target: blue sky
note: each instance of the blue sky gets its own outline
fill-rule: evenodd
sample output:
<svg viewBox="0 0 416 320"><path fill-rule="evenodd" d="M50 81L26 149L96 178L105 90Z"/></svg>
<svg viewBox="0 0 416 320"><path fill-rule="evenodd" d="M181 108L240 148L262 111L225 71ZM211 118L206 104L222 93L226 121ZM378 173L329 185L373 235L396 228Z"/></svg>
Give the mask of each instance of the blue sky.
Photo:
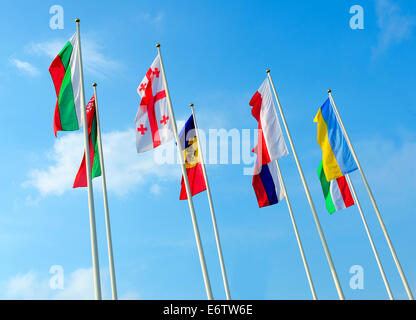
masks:
<svg viewBox="0 0 416 320"><path fill-rule="evenodd" d="M355 206L330 216L326 211L316 171L321 158L313 119L330 87L369 181L412 290L416 292L415 226L414 201L416 174L415 86L416 76L415 49L416 3L410 0L348 1L297 1L127 1L116 5L100 1L45 1L34 3L22 1L2 3L0 33L4 44L0 54L0 76L2 155L0 162L0 298L30 299L93 298L93 290L87 196L86 190L72 190L71 186L82 157L82 133L61 133L55 138L51 127L56 97L48 69L53 58L75 31L74 18L81 18L81 37L85 71L86 99L92 95L91 82L97 82L104 145L117 282L121 299L206 299L205 291L187 202L179 201L180 171L178 165L156 165L152 153L137 154L135 149L134 120L139 102L136 88L156 55L155 43L160 41L175 113L178 120L185 120L190 114L189 103L194 102L200 129L248 129L257 127L247 104L266 76L265 69L271 70L341 283L346 299L384 299L388 297L357 210ZM285 202L259 210L251 184L251 176L243 175L244 163L234 164L212 164L207 166L228 275L231 294L234 299L312 299ZM293 157L289 155L280 162L319 299L337 299L337 295ZM225 299L206 193L193 197L214 295L218 299ZM395 297L406 300L406 294L358 173L351 174ZM104 298L111 298L100 178L95 180L94 187L100 263ZM349 8L356 3L364 8L364 30L351 30ZM63 266L65 280L64 290L51 290L49 268L54 265ZM64 8L64 30L51 30L49 7L57 4ZM353 264L364 267L364 290L352 290L349 285Z"/></svg>

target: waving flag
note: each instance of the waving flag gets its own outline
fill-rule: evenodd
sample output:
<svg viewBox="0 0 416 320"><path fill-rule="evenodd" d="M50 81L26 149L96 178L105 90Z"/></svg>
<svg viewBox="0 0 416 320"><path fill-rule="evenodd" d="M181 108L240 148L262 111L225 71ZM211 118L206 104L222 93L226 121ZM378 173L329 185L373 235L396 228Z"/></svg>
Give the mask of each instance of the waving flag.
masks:
<svg viewBox="0 0 416 320"><path fill-rule="evenodd" d="M185 165L192 196L193 196L205 190L206 190L206 186L204 177L200 161L199 155L198 144L196 135L194 121L192 114L189 119L186 121L185 125L180 134L181 147L184 153ZM186 200L187 198L186 190L184 182L184 178L182 175L181 185L180 200Z"/></svg>
<svg viewBox="0 0 416 320"><path fill-rule="evenodd" d="M255 166L258 168L272 161L287 155L288 152L280 125L277 116L270 88L269 80L266 78L259 89L254 95L248 104L253 107L252 108L251 112L253 116L258 122L258 141L256 146L253 151L257 153L259 166Z"/></svg>
<svg viewBox="0 0 416 320"><path fill-rule="evenodd" d="M165 87L163 82L160 64L160 58L158 54L139 86L137 91L141 98L140 106L136 115L135 123L136 125L136 144L137 152L140 153L157 147L173 138L173 134L171 124L171 120L169 116Z"/></svg>
<svg viewBox="0 0 416 320"><path fill-rule="evenodd" d="M90 156L91 174L91 178L95 178L101 175L101 169L99 155L98 151L97 136L97 122L95 110L95 97L93 96L87 105L86 110L88 128L89 138L89 150ZM85 152L79 169L74 182L73 188L82 187L87 187L87 178L85 156Z"/></svg>
<svg viewBox="0 0 416 320"><path fill-rule="evenodd" d="M271 162L287 155L288 152L284 138L277 116L275 108L268 78L267 77L258 90L251 99L249 103L252 108L251 112L253 116L258 122L258 137L257 144L253 150L257 155L252 183L257 199L260 208L275 204L282 200L285 196L280 184L280 180L278 174L276 165Z"/></svg>
<svg viewBox="0 0 416 320"><path fill-rule="evenodd" d="M257 199L260 208L272 205L277 203L281 201L285 196L281 186L276 164L271 162L262 166L260 169L258 174L254 174L252 183Z"/></svg>
<svg viewBox="0 0 416 320"><path fill-rule="evenodd" d="M60 52L50 65L49 69L55 88L57 99L54 116L53 129L56 137L58 131L73 131L78 130L81 126L81 113L80 109L81 83L78 52L79 50L76 39L77 39L77 33L75 33Z"/></svg>
<svg viewBox="0 0 416 320"><path fill-rule="evenodd" d="M326 177L323 168L323 162L321 162L318 168L318 176L320 180L323 192L326 202L326 207L330 215L336 211L341 210L354 205L354 201L347 182L345 176L340 177L329 182Z"/></svg>
<svg viewBox="0 0 416 320"><path fill-rule="evenodd" d="M345 138L339 124L333 109L329 97L320 108L313 121L317 123L317 140L322 150L323 166L323 170L328 181L331 181L351 172L358 169Z"/></svg>

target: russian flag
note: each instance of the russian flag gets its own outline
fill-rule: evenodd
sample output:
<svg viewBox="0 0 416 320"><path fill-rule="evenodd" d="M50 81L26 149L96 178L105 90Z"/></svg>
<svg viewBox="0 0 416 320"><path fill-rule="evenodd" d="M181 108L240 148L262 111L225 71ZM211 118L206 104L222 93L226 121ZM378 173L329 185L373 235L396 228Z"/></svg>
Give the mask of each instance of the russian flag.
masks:
<svg viewBox="0 0 416 320"><path fill-rule="evenodd" d="M268 163L268 164L261 166L260 172L254 175L252 183L257 199L260 208L272 205L277 203L284 199L285 195L281 187L280 182L279 176L277 170L276 164L272 162Z"/></svg>
<svg viewBox="0 0 416 320"><path fill-rule="evenodd" d="M252 183L258 202L260 208L275 204L282 200L285 196L280 184L280 178L278 174L276 165L272 162L289 154L278 119L268 78L267 77L248 104L252 107L251 113L258 122L258 135L257 144L253 150L257 155Z"/></svg>

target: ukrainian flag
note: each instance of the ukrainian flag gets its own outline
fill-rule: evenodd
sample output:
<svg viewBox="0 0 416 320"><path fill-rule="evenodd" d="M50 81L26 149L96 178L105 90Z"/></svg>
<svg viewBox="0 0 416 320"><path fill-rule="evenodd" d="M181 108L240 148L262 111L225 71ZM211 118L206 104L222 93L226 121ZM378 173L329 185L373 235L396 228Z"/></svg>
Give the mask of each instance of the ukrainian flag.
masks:
<svg viewBox="0 0 416 320"><path fill-rule="evenodd" d="M352 155L342 131L332 106L329 97L320 108L313 121L317 123L317 140L322 150L323 170L328 181L331 181L358 169L357 166Z"/></svg>

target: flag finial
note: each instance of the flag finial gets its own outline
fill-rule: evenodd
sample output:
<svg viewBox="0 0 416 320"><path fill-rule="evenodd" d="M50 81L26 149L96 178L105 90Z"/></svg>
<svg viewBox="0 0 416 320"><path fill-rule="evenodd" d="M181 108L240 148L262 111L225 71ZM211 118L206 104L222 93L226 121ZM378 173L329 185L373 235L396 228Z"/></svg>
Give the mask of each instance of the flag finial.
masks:
<svg viewBox="0 0 416 320"><path fill-rule="evenodd" d="M79 17L78 19L77 17L75 20L76 23L79 23L80 21Z"/></svg>
<svg viewBox="0 0 416 320"><path fill-rule="evenodd" d="M92 85L94 87L98 86L96 85L98 84L94 82Z"/></svg>
<svg viewBox="0 0 416 320"><path fill-rule="evenodd" d="M194 106L193 102L192 104L191 102L190 107L193 108Z"/></svg>
<svg viewBox="0 0 416 320"><path fill-rule="evenodd" d="M266 69L266 73L270 73L270 69Z"/></svg>
<svg viewBox="0 0 416 320"><path fill-rule="evenodd" d="M156 47L159 48L160 46L159 42L158 44L157 42Z"/></svg>
<svg viewBox="0 0 416 320"><path fill-rule="evenodd" d="M328 89L328 93L331 93L332 92L331 89Z"/></svg>

